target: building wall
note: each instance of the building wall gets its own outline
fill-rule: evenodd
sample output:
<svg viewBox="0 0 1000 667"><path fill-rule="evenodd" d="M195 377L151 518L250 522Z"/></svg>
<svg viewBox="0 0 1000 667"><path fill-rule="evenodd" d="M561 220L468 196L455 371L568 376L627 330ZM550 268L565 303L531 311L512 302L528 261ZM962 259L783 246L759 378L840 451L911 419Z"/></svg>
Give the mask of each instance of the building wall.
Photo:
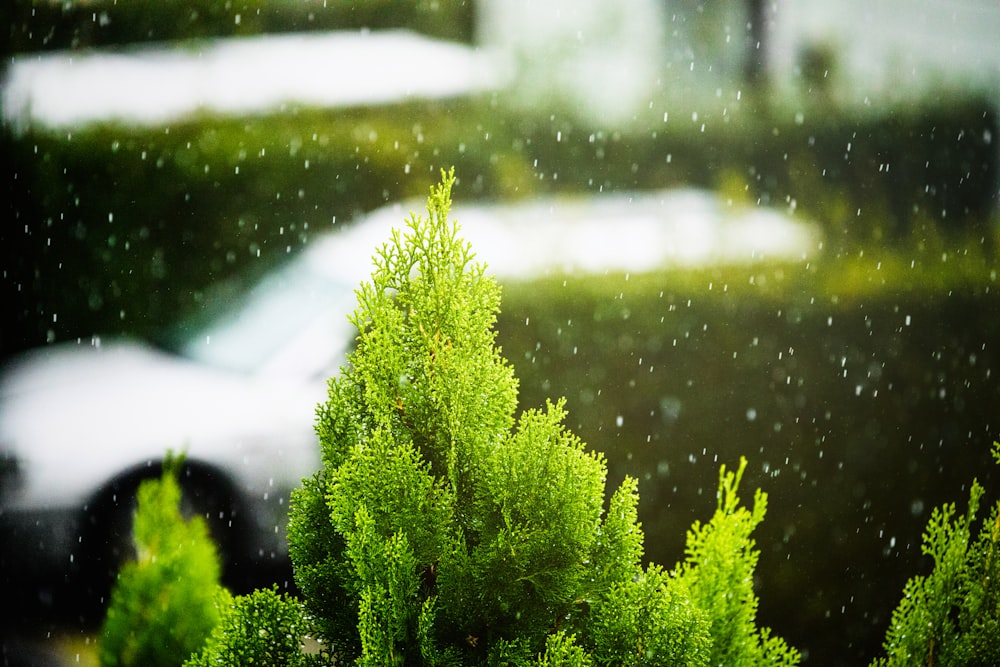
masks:
<svg viewBox="0 0 1000 667"><path fill-rule="evenodd" d="M827 84L836 101L849 106L876 106L910 101L925 95L964 89L979 91L994 96L1000 108L1000 3L995 0L839 0L835 3L823 0L770 0L769 5L768 60L772 83L782 93L795 96L812 83L802 76L803 54L809 49L826 54L832 60Z"/></svg>
<svg viewBox="0 0 1000 667"><path fill-rule="evenodd" d="M744 76L752 38L748 23L751 0L479 0L479 43L507 55L516 74L513 98L533 108L567 108L584 117L617 125L644 118L705 116L733 108L749 85ZM770 97L780 104L799 105L806 99L849 108L907 103L926 95L946 95L966 89L991 95L1000 110L1000 0L763 0L765 24L763 50Z"/></svg>

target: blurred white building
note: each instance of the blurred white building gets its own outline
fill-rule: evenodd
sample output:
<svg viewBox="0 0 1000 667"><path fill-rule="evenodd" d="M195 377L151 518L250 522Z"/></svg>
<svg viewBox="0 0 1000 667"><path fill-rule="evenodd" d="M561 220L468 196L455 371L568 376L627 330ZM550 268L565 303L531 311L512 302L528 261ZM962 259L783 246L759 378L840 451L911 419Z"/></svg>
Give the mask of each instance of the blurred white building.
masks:
<svg viewBox="0 0 1000 667"><path fill-rule="evenodd" d="M992 97L1000 109L1000 3L996 0L843 0L833 3L822 0L771 0L768 9L772 21L768 27L768 59L772 80L777 90L792 96L803 91L803 63L811 54L830 57L830 71L826 74L830 92L836 102L849 106L866 106L909 102L927 95L971 91Z"/></svg>
<svg viewBox="0 0 1000 667"><path fill-rule="evenodd" d="M748 87L749 59L760 59L762 76L770 83L769 93L780 103L797 104L819 85L828 102L849 107L904 103L937 92L973 91L993 97L1000 109L1000 2L993 0L763 0L712 2L704 0L547 0L479 0L480 44L507 54L518 72L516 98L529 105L567 105L582 116L616 124L667 113L683 117L700 110L720 109L738 102Z"/></svg>

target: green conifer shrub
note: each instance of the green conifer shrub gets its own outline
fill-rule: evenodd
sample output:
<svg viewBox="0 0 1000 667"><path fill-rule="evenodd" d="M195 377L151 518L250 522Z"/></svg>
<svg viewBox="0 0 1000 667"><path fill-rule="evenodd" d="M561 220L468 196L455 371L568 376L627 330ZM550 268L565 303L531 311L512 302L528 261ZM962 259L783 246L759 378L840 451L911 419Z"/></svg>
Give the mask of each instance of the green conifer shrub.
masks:
<svg viewBox="0 0 1000 667"><path fill-rule="evenodd" d="M99 664L108 667L176 665L202 645L220 618L214 597L220 588L220 562L204 519L198 515L185 521L180 512L181 490L176 476L182 460L168 456L159 479L146 480L138 487L133 536L138 558L123 565L112 591L99 642Z"/></svg>
<svg viewBox="0 0 1000 667"><path fill-rule="evenodd" d="M247 595L233 597L224 589L219 590L218 605L221 610L221 618L202 649L183 663L185 667L214 667L218 665L247 666L252 665L294 667L305 667L324 664L320 651L306 652L303 643L312 636L311 625L300 601L272 588L256 590Z"/></svg>
<svg viewBox="0 0 1000 667"><path fill-rule="evenodd" d="M317 410L323 469L294 493L288 534L291 555L308 614L337 664L378 665L622 665L795 664L798 654L754 625L756 602L750 583L756 555L748 534L764 516L766 496L757 493L753 512L739 507L736 492L741 472L720 476L719 510L708 524L691 529L687 561L670 574L657 565L642 567L643 536L636 514L637 484L626 478L605 506L606 462L565 428L562 400L516 416L517 380L493 339L501 292L448 219L454 172L430 191L427 219L412 215L404 232L396 231L375 256L373 279L358 290L357 347L345 369L329 383L329 399Z"/></svg>
<svg viewBox="0 0 1000 667"><path fill-rule="evenodd" d="M951 503L934 509L924 532L922 550L933 559L934 566L929 575L912 577L904 587L903 596L892 616L884 644L885 656L873 662L872 667L936 666L1000 666L1000 500L995 504L974 539L974 526L984 488L974 479L965 515L958 515L955 504ZM1000 443L994 443L993 457L1000 465Z"/></svg>

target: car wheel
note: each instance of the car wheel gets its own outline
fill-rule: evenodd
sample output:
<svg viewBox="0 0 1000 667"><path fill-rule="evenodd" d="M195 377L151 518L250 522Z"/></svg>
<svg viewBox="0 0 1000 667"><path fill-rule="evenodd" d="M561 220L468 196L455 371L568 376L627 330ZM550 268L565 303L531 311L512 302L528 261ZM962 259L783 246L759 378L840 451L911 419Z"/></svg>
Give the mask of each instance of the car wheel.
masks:
<svg viewBox="0 0 1000 667"><path fill-rule="evenodd" d="M73 587L80 604L82 617L102 616L119 571L126 562L136 557L132 528L139 486L144 480L159 478L163 467L158 463L151 463L123 474L104 487L86 507L83 512L77 553L73 555L74 570L72 575L78 585ZM243 519L235 492L226 477L209 467L185 461L177 477L182 490L181 512L185 517L204 516L219 554L224 581L240 577L236 572L245 532L242 528Z"/></svg>

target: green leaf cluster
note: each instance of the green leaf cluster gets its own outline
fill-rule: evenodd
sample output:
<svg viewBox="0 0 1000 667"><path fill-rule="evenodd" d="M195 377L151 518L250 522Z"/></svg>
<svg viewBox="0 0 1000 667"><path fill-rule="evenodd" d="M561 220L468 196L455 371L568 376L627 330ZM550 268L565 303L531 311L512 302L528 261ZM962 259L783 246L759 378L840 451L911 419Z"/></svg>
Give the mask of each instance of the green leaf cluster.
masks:
<svg viewBox="0 0 1000 667"><path fill-rule="evenodd" d="M924 532L922 551L933 559L934 567L929 575L912 577L904 587L903 596L892 616L884 644L885 656L873 662L873 667L932 665L936 667L988 665L1000 665L1000 501L995 504L975 536L974 527L984 489L974 479L966 512L958 515L954 502L935 508ZM1000 443L994 443L993 456L1000 464Z"/></svg>
<svg viewBox="0 0 1000 667"><path fill-rule="evenodd" d="M138 487L133 536L138 558L123 565L111 594L109 606L102 628L99 649L100 664L109 667L174 665L200 647L218 622L219 615L215 602L216 591L220 589L220 562L204 519L198 516L185 520L180 513L181 490L177 478L180 460L168 456L161 478L145 481Z"/></svg>
<svg viewBox="0 0 1000 667"><path fill-rule="evenodd" d="M281 665L287 667L307 667L325 664L321 645L313 643L308 651L304 644L311 639L311 626L300 601L288 595L279 593L276 588L256 590L248 595L233 597L224 589L219 589L217 603L220 610L220 619L201 651L184 662L185 667L213 667L217 665Z"/></svg>
<svg viewBox="0 0 1000 667"><path fill-rule="evenodd" d="M766 499L759 492L752 512L739 507L736 491L741 473L721 475L719 510L709 523L691 529L687 561L670 573L655 565L643 568L643 534L636 515L637 483L628 477L605 504L606 462L565 428L562 400L516 415L517 381L493 339L501 292L448 219L454 172L430 191L427 218L415 216L377 252L372 280L357 290L357 347L340 375L330 380L328 401L319 407L317 424L324 466L294 494L288 535L295 572L308 615L338 665L622 665L795 664L798 654L754 626L756 603L751 584L756 555L748 535L764 516Z"/></svg>

